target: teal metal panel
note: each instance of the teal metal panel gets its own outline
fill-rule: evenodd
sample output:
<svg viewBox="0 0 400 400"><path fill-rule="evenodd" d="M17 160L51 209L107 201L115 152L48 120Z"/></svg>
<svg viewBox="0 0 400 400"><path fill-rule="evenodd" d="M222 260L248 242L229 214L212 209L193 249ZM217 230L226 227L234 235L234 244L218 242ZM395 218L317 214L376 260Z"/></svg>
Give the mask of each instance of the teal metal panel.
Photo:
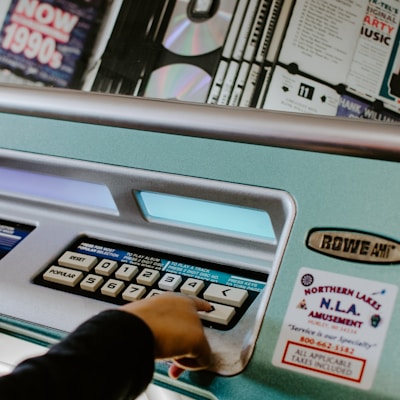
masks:
<svg viewBox="0 0 400 400"><path fill-rule="evenodd" d="M400 212L399 208L400 190L400 166L397 162L276 147L224 140L152 132L123 128L8 114L0 114L0 142L2 148L136 168L284 190L292 195L297 205L297 214L252 360L244 372L234 377L221 377L206 373L186 373L180 382L169 381L165 376L166 365L158 365L156 378L162 385L171 385L179 390L188 391L195 395L225 399L249 398L254 399L356 399L397 399L399 386L397 372L400 367L398 332L400 328L400 299L396 298L389 329L371 390L362 390L273 366L272 358L299 269L303 267L340 274L345 281L346 275L400 286L400 264L374 265L336 259L312 251L306 247L306 238L312 228L331 227L363 231L399 240Z"/></svg>

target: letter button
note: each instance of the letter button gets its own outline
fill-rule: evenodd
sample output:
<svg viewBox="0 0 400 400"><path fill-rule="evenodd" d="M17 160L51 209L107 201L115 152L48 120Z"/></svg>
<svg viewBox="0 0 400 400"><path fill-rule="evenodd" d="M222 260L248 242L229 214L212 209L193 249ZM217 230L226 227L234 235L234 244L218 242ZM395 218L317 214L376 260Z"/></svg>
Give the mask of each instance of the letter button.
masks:
<svg viewBox="0 0 400 400"><path fill-rule="evenodd" d="M67 251L59 258L58 263L60 266L73 268L78 270L87 272L90 271L97 262L98 261L96 257L83 254L75 252Z"/></svg>
<svg viewBox="0 0 400 400"><path fill-rule="evenodd" d="M52 266L44 273L43 278L44 280L63 285L73 287L75 287L79 281L83 278L82 272L71 269L61 267L57 266Z"/></svg>

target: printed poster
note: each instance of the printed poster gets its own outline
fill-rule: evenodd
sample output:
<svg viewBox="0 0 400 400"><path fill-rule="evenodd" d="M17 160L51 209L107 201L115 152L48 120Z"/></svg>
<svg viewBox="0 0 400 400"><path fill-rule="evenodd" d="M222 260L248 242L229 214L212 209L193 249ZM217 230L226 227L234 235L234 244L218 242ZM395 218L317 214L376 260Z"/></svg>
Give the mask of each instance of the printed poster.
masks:
<svg viewBox="0 0 400 400"><path fill-rule="evenodd" d="M380 1L370 0L367 9L361 29L358 42L356 47L347 82L349 90L369 98L375 99L382 95L385 100L394 100L394 93L390 96L390 88L388 82L391 78L391 70L390 66L393 62L393 58L396 54L398 46L398 33L400 21L400 0L385 0L385 2ZM396 65L392 73L396 73Z"/></svg>
<svg viewBox="0 0 400 400"><path fill-rule="evenodd" d="M367 390L372 386L389 325L397 294L397 286L391 284L332 273L304 267L300 269L283 323L273 358L273 365L319 378Z"/></svg>
<svg viewBox="0 0 400 400"><path fill-rule="evenodd" d="M285 37L279 58L279 62L288 65L295 63L300 71L334 85L345 83L348 74L368 3L364 0L345 1L335 0L305 0L296 2Z"/></svg>

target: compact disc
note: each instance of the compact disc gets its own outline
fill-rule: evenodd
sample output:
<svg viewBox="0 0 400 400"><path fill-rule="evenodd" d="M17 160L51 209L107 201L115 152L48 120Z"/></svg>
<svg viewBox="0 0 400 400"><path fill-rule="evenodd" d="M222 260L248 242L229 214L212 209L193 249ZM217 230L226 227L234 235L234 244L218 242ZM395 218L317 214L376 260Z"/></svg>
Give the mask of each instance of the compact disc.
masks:
<svg viewBox="0 0 400 400"><path fill-rule="evenodd" d="M202 69L196 66L188 64L172 64L159 68L152 72L148 81L145 91L144 96L147 97L165 99L173 99L194 102L200 102L205 103L211 82L211 76Z"/></svg>
<svg viewBox="0 0 400 400"><path fill-rule="evenodd" d="M196 20L189 17L189 7L192 3L191 0L177 0L176 4L163 40L164 47L170 51L179 55L190 56L205 54L215 50L223 45L232 19L236 4L236 0L220 0L218 3L218 8L216 12L207 19Z"/></svg>

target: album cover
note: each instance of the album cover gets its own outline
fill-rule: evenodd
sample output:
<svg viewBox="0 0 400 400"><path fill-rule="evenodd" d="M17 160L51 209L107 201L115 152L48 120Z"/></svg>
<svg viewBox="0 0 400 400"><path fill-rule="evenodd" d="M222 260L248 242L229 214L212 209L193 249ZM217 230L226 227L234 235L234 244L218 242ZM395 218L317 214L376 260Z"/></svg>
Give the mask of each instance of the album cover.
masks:
<svg viewBox="0 0 400 400"><path fill-rule="evenodd" d="M65 87L78 87L81 83L81 78L92 48L92 44L100 19L103 15L105 0L6 0L2 0L0 15L4 12L7 4L6 14L3 18L0 33L0 68L11 71L13 75L36 82L41 82L48 86Z"/></svg>
<svg viewBox="0 0 400 400"><path fill-rule="evenodd" d="M0 67L0 83L3 83L15 85L27 85L31 86L44 87L45 85L44 83L36 81L33 81L16 74L8 69L1 69Z"/></svg>
<svg viewBox="0 0 400 400"><path fill-rule="evenodd" d="M376 107L376 105L367 101L348 95L342 95L340 98L336 116L342 117L366 119L371 120L388 123L398 123L400 120L400 115L390 111L391 110L386 110L381 107Z"/></svg>
<svg viewBox="0 0 400 400"><path fill-rule="evenodd" d="M6 17L11 4L12 0L2 0L0 3L0 27L2 27L4 23L4 21Z"/></svg>

